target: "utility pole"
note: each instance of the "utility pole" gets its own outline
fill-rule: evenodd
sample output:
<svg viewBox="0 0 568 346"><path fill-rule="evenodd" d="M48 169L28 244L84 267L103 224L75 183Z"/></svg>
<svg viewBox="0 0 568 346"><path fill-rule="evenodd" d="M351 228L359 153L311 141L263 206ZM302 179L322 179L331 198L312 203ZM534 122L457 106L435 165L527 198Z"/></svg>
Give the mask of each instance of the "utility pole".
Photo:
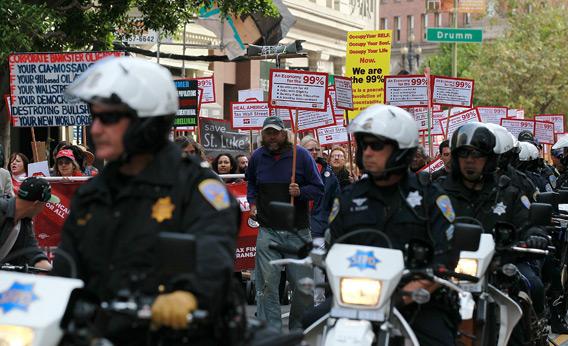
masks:
<svg viewBox="0 0 568 346"><path fill-rule="evenodd" d="M452 76L457 78L458 51L458 43L454 41L453 45L452 54ZM458 0L454 0L453 3L454 3L453 14L453 25L454 29L458 29Z"/></svg>

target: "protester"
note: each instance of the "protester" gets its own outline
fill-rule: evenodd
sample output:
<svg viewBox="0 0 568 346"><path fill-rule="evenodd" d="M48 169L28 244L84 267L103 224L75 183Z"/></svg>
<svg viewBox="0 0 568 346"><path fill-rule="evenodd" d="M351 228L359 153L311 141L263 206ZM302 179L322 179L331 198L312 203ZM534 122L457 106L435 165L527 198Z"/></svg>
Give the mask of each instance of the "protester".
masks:
<svg viewBox="0 0 568 346"><path fill-rule="evenodd" d="M87 147L80 145L75 146L80 149L84 158L82 167L82 172L84 176L95 176L99 173L97 168L93 166L93 165L95 158L93 154L89 151Z"/></svg>
<svg viewBox="0 0 568 346"><path fill-rule="evenodd" d="M422 168L429 162L429 158L425 151L424 147L420 146L418 146L418 148L414 157L410 165L410 170L415 173L419 171Z"/></svg>
<svg viewBox="0 0 568 346"><path fill-rule="evenodd" d="M330 165L321 156L321 148L318 142L312 136L307 136L302 139L301 144L311 155L315 162L324 186L324 194L319 198L314 200L311 210L310 221L310 225L311 235L313 239L313 243L315 247L324 248L324 235L329 226L329 216L333 206L333 202L335 198L340 192L339 183ZM325 301L325 289L320 287L314 290L314 301L315 305L319 305ZM325 273L320 269L315 267L314 274L314 282L321 285L325 283Z"/></svg>
<svg viewBox="0 0 568 346"><path fill-rule="evenodd" d="M213 161L212 166L213 170L218 174L222 175L223 174L235 174L237 171L237 164L234 158L230 154L226 153L222 153L217 156ZM223 179L225 183L230 183L239 182L243 180L241 179L231 178L229 179Z"/></svg>
<svg viewBox="0 0 568 346"><path fill-rule="evenodd" d="M41 213L47 202L54 203L59 203L58 197L51 195L51 188L49 184L45 179L34 177L29 177L22 182L16 197L4 198L0 198L0 263L10 263L16 265L30 265L50 271L52 267L46 256L38 246L35 236L31 219Z"/></svg>
<svg viewBox="0 0 568 346"><path fill-rule="evenodd" d="M343 191L344 188L352 183L353 181L352 173L348 170L346 166L347 158L347 154L344 148L338 146L331 149L329 157L330 159L330 164L338 180L340 185L340 189Z"/></svg>
<svg viewBox="0 0 568 346"><path fill-rule="evenodd" d="M319 199L323 193L323 184L314 161L303 147L297 147L295 182L291 184L293 149L282 120L276 116L271 116L265 119L261 133L263 145L252 154L246 174L248 183L247 199L251 207L251 215L256 218L260 226L256 244L255 272L257 293L257 316L262 320L267 321L268 325L280 330L282 326L278 287L280 279L280 267L271 265L270 261L287 255L268 248L273 243L290 248L298 248L304 244L298 237L311 242L309 223L309 201ZM287 268L288 278L293 288L289 322L290 331L301 329L302 315L307 308L313 306L313 294L307 294L298 289L299 279L313 276L313 271L309 268L290 264ZM275 201L290 203L293 196L295 212L295 226L297 230L293 233L277 228L282 215L278 215L270 208L270 202Z"/></svg>
<svg viewBox="0 0 568 346"><path fill-rule="evenodd" d="M96 326L107 332L104 336L116 345L143 345L153 339L154 344L173 345L186 344L203 346L224 344L217 331L227 328L227 305L232 294L230 282L233 270L239 210L236 202L210 169L204 167L196 157L186 156L168 138L178 107L178 94L170 72L160 65L141 59L124 57L107 59L94 64L66 89L67 95L88 103L91 110L92 121L91 132L97 158L108 162L99 175L93 178L79 189L72 200L69 216L64 225L59 248L65 251L77 265L78 277L93 296L101 300L121 299L124 289L144 287L144 293L156 298L151 307L152 329L146 324L116 324L123 319L119 315L104 319ZM190 276L185 273L170 274L158 281L156 269L161 263L157 253L158 235L166 231L194 235L197 256L192 263L185 263L188 271L195 267ZM207 320L188 330L188 314L199 308L208 312ZM55 254L54 275L71 276L69 261Z"/></svg>
<svg viewBox="0 0 568 346"><path fill-rule="evenodd" d="M206 162L207 160L204 148L191 137L179 136L174 141L184 153L198 157L201 161Z"/></svg>
<svg viewBox="0 0 568 346"><path fill-rule="evenodd" d="M238 170L237 168L237 173L243 174L246 172L248 165L248 163L249 161L247 156L243 154L240 154L235 157L235 158L237 162Z"/></svg>
<svg viewBox="0 0 568 346"><path fill-rule="evenodd" d="M29 160L25 154L21 153L13 153L10 157L9 164L10 172L13 179L22 179L27 177Z"/></svg>
<svg viewBox="0 0 568 346"><path fill-rule="evenodd" d="M451 170L451 153L449 145L449 140L445 140L440 143L439 147L439 151L440 159L444 162L444 167L433 173L430 180L434 181L443 176L447 176Z"/></svg>
<svg viewBox="0 0 568 346"><path fill-rule="evenodd" d="M66 177L79 176L83 176L80 166L77 162L72 150L70 149L62 149L56 154L55 159L55 164L53 170L54 176Z"/></svg>
<svg viewBox="0 0 568 346"><path fill-rule="evenodd" d="M9 171L5 169L0 167L0 197L11 196L13 196L14 193L13 189L13 185L10 172Z"/></svg>

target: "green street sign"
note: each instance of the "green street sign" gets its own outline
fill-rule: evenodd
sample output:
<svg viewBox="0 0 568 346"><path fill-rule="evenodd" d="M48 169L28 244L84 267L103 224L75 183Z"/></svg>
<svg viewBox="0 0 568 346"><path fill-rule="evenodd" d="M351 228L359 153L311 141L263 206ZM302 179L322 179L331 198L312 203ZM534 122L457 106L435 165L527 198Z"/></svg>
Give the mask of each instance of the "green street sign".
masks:
<svg viewBox="0 0 568 346"><path fill-rule="evenodd" d="M451 28L427 28L427 40L433 42L446 42L469 43L482 43L482 29L465 29L461 28L457 29Z"/></svg>

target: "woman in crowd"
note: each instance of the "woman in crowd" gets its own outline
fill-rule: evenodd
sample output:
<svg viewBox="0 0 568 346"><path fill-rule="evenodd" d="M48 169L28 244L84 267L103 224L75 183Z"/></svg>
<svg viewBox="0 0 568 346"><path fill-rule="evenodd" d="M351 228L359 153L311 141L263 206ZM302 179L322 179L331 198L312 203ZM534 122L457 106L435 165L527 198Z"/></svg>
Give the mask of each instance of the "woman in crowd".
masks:
<svg viewBox="0 0 568 346"><path fill-rule="evenodd" d="M353 179L349 171L346 166L347 158L346 150L341 147L334 147L331 151L329 157L329 161L332 168L334 172L338 179L340 186L341 190L353 182Z"/></svg>
<svg viewBox="0 0 568 346"><path fill-rule="evenodd" d="M73 152L71 149L62 149L56 154L55 159L55 165L53 169L54 175L63 177L82 176L82 172Z"/></svg>
<svg viewBox="0 0 568 346"><path fill-rule="evenodd" d="M215 158L212 163L212 167L215 172L220 175L225 174L235 174L237 170L237 164L234 158L230 154L226 153L222 153ZM243 181L241 179L237 179L231 178L233 179L223 179L227 183L231 183Z"/></svg>
<svg viewBox="0 0 568 346"><path fill-rule="evenodd" d="M10 158L9 163L9 167L12 179L22 180L27 177L29 160L23 153L13 153Z"/></svg>
<svg viewBox="0 0 568 346"><path fill-rule="evenodd" d="M93 166L94 160L95 159L94 154L89 151L87 147L79 145L75 146L80 149L84 158L82 168L83 175L88 176L95 176L99 173L97 168Z"/></svg>
<svg viewBox="0 0 568 346"><path fill-rule="evenodd" d="M191 137L180 136L180 137L175 138L175 142L183 152L187 153L187 154L196 156L202 160L200 161L207 161L204 148Z"/></svg>

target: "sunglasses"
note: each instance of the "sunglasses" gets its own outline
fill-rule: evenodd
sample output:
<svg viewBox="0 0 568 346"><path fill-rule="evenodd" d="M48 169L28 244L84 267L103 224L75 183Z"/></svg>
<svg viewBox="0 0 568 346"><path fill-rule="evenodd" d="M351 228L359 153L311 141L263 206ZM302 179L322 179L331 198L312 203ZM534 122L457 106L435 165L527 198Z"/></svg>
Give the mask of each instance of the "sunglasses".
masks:
<svg viewBox="0 0 568 346"><path fill-rule="evenodd" d="M364 141L361 141L360 144L362 148L363 151L367 149L367 147L369 147L374 151L379 151L383 150L387 143L386 141L372 141L368 142Z"/></svg>
<svg viewBox="0 0 568 346"><path fill-rule="evenodd" d="M125 112L100 112L98 113L92 113L91 112L93 121L97 119L103 124L106 125L114 124L118 123L121 119L126 118L132 118L132 114Z"/></svg>
<svg viewBox="0 0 568 346"><path fill-rule="evenodd" d="M467 150L460 150L456 153L459 158L466 158L471 157L475 159L479 158L486 157L486 155L477 150L469 150L465 149Z"/></svg>

